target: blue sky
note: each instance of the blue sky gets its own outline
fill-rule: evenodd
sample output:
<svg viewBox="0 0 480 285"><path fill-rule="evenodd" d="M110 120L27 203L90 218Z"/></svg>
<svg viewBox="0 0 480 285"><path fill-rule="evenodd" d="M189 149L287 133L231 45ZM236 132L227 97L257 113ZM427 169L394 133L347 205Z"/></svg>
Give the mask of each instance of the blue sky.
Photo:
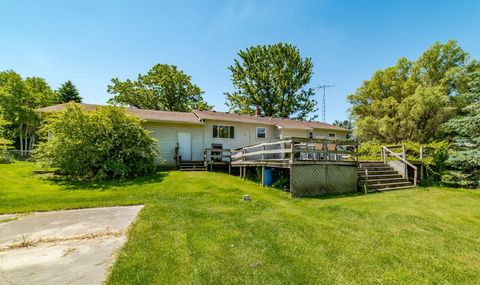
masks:
<svg viewBox="0 0 480 285"><path fill-rule="evenodd" d="M112 96L105 91L112 77L123 79L136 77L138 73L144 73L156 63L174 64L191 76L193 81L205 91L204 97L220 111L226 110L224 92L232 90L228 66L232 64L238 50L254 45L287 42L298 46L303 56L313 58L314 74L311 85L334 84L327 92L327 122L348 117L346 96L351 93L376 70L394 64L399 57L414 59L436 41L455 39L474 58L480 59L480 1L399 1L207 1L37 1L0 1L0 70L12 69L24 76L39 76L45 78L53 88L70 79L76 84L86 103L104 103Z"/></svg>

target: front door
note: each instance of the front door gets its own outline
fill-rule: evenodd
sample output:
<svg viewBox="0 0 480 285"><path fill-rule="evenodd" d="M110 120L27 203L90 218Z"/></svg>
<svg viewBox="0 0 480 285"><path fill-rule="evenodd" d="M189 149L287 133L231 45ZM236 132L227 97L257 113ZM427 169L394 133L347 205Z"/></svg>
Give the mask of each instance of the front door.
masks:
<svg viewBox="0 0 480 285"><path fill-rule="evenodd" d="M179 145L179 155L181 156L181 160L192 160L191 145L191 133L183 132L178 132L177 135L177 141Z"/></svg>

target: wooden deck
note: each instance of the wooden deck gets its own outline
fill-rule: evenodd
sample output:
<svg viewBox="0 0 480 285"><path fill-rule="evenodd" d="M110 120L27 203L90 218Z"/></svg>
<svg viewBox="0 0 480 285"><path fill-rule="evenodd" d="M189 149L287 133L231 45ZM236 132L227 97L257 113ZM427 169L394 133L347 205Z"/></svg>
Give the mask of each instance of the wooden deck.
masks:
<svg viewBox="0 0 480 285"><path fill-rule="evenodd" d="M280 140L248 146L238 149L232 150L231 161L232 167L261 166L279 168L289 168L293 165L323 165L327 164L344 165L356 165L358 161L357 148L357 144L352 141L331 140L323 139L293 138Z"/></svg>

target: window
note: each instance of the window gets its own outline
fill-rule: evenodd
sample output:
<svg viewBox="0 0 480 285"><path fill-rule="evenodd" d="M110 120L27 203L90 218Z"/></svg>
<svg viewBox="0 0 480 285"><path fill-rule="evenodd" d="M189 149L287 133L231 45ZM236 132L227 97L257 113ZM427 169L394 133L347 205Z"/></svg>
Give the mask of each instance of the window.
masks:
<svg viewBox="0 0 480 285"><path fill-rule="evenodd" d="M258 138L266 138L266 129L262 127L260 127L256 128L257 139Z"/></svg>
<svg viewBox="0 0 480 285"><path fill-rule="evenodd" d="M311 131L309 132L308 133L308 138L313 139L314 137L313 132Z"/></svg>
<svg viewBox="0 0 480 285"><path fill-rule="evenodd" d="M217 125L213 125L213 138L234 138L234 126Z"/></svg>
<svg viewBox="0 0 480 285"><path fill-rule="evenodd" d="M329 137L331 138L335 138L336 136L336 134L334 133L329 133Z"/></svg>

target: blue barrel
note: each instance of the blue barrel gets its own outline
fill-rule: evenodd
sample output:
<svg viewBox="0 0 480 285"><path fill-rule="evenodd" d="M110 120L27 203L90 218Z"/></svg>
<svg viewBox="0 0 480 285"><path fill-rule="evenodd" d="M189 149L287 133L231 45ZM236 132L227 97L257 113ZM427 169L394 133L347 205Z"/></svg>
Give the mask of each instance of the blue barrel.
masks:
<svg viewBox="0 0 480 285"><path fill-rule="evenodd" d="M273 169L271 168L265 168L264 175L264 184L265 186L269 186L273 184L274 180L273 175Z"/></svg>

